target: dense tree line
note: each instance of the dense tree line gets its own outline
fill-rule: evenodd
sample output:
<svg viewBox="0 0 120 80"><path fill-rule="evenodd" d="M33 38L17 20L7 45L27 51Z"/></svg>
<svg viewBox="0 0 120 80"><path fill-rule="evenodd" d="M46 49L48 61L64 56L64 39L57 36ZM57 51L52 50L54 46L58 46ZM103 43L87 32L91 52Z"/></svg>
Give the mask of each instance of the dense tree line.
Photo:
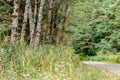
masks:
<svg viewBox="0 0 120 80"><path fill-rule="evenodd" d="M73 44L72 44L77 53L82 53L86 55L106 54L114 54L119 53L120 49L120 9L120 0L84 0L78 0L76 4L74 4L69 8L71 9L69 13L70 14L69 21L69 25L73 25L71 26L73 33Z"/></svg>
<svg viewBox="0 0 120 80"><path fill-rule="evenodd" d="M65 25L68 14L68 10L69 4L70 1L66 0L24 0L2 0L0 5L5 7L6 5L12 8L8 12L12 18L9 22L11 21L12 23L11 38L11 42L14 43L19 42L23 44L26 43L31 45L29 46L37 46L37 45L45 43L50 44L62 43L65 32Z"/></svg>
<svg viewBox="0 0 120 80"><path fill-rule="evenodd" d="M8 24L18 20L18 24L9 25L13 27L12 30L13 32L11 36L11 41L12 43L17 42L21 42L22 44L26 43L32 45L30 46L35 46L41 44L53 44L67 42L64 38L66 34L66 32L72 33L73 34L72 39L72 45L76 51L76 53L85 53L85 55L93 55L99 53L108 53L112 54L116 53L120 51L120 41L119 36L120 32L119 25L120 17L119 19L120 13L119 15L120 1L118 0L95 0L66 0L45 0L44 4L43 5L42 0L20 0L20 3L16 5L19 6L17 17L14 15L12 15L15 8L14 7L16 6L14 0L1 0L0 8L0 12L2 12L0 15L0 20L2 23L6 23ZM1 35L4 33L8 33L3 31ZM12 16L13 18L13 20L12 19L12 18L7 16ZM17 10L15 10L14 13L16 13ZM18 27L16 28L15 29L15 25ZM70 38L66 38L69 39L70 41Z"/></svg>

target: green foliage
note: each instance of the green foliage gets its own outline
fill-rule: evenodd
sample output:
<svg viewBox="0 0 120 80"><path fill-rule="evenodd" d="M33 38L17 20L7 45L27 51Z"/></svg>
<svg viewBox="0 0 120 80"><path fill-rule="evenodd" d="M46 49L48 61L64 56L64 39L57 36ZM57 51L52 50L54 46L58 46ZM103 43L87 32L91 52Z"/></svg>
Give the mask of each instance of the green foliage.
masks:
<svg viewBox="0 0 120 80"><path fill-rule="evenodd" d="M110 54L106 52L114 53L112 54L119 52L120 50L120 9L119 1L117 2L116 0L112 1L114 0L88 0L82 1L84 0L80 0L71 6L71 7L69 11L70 15L71 15L68 20L69 25L72 25L73 27L73 29L71 29L73 32L73 44L72 42L74 49L75 47L76 53L80 53L82 52L86 55L94 55L98 53L99 51L104 52L101 54Z"/></svg>
<svg viewBox="0 0 120 80"><path fill-rule="evenodd" d="M8 25L2 24L0 24L0 42L3 42L1 41L6 40L6 37L7 39L10 35L11 29Z"/></svg>
<svg viewBox="0 0 120 80"><path fill-rule="evenodd" d="M92 57L88 56L83 58L83 60L96 61L103 61L113 63L120 63L120 55L98 55L96 56L90 56Z"/></svg>
<svg viewBox="0 0 120 80"><path fill-rule="evenodd" d="M5 23L6 24L11 22L11 17L9 16L11 16L10 12L12 8L13 7L11 7L7 5L3 5L5 6L0 6L0 21L1 23Z"/></svg>
<svg viewBox="0 0 120 80"><path fill-rule="evenodd" d="M12 9L13 7L8 4L13 0L2 0L4 1L0 1L0 43L2 43L4 39L6 41L10 40L11 27L12 21L12 16L11 15L13 10Z"/></svg>

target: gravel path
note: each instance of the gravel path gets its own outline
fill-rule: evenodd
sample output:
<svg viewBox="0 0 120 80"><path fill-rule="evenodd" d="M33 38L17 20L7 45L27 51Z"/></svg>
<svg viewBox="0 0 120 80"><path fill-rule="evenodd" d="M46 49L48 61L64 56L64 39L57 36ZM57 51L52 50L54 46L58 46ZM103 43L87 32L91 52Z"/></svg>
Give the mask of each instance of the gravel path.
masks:
<svg viewBox="0 0 120 80"><path fill-rule="evenodd" d="M120 76L120 64L112 64L101 62L93 62L87 61L83 61L84 64L91 65L92 66L104 68L113 72L114 73L115 73Z"/></svg>

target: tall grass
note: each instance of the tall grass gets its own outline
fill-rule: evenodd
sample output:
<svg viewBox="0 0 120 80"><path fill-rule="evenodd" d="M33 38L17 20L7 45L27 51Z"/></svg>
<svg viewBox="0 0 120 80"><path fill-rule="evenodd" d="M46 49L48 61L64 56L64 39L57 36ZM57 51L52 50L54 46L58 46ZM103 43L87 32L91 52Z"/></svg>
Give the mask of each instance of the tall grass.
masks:
<svg viewBox="0 0 120 80"><path fill-rule="evenodd" d="M48 45L40 47L35 48L33 49L28 47L22 46L18 45L20 44L12 45L4 44L0 46L0 73L1 71L0 75L1 79L4 78L8 80L32 80L36 79L41 80L50 80L65 79L67 80L72 79L73 73L73 69L75 65L75 61L73 57L74 50L72 48L64 46L54 46Z"/></svg>
<svg viewBox="0 0 120 80"><path fill-rule="evenodd" d="M81 64L78 58L80 56L76 56L74 53L74 51L71 47L58 45L56 46L50 45L40 46L42 47L31 48L28 46L22 46L19 44L11 45L13 44L7 43L2 42L0 46L0 80L114 80L119 80L120 78L115 76L116 77L110 75L110 76L105 74L101 69L92 68L85 65Z"/></svg>

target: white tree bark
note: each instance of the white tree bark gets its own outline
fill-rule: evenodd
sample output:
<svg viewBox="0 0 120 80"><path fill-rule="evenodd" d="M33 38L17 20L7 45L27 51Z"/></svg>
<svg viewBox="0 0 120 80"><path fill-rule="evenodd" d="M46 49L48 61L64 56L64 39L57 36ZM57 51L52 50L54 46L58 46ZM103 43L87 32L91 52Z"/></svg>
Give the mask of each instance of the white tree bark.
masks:
<svg viewBox="0 0 120 80"><path fill-rule="evenodd" d="M41 26L41 25L43 17L43 10L45 2L45 0L41 0L39 11L38 16L37 27L35 36L35 40L34 43L36 47L39 43L40 41Z"/></svg>
<svg viewBox="0 0 120 80"><path fill-rule="evenodd" d="M51 38L52 28L52 19L53 15L52 17L53 13L53 5L54 1L53 0L49 0L49 5L48 18L48 27L49 29L47 34L49 35L45 37L47 37L49 44L51 42Z"/></svg>
<svg viewBox="0 0 120 80"><path fill-rule="evenodd" d="M29 12L29 6L30 0L26 0L25 11L24 12L24 16L22 28L21 33L21 42L25 42L26 29L27 25L28 18Z"/></svg>
<svg viewBox="0 0 120 80"><path fill-rule="evenodd" d="M29 7L29 18L30 30L30 46L34 45L33 44L34 36L35 25L34 22L32 9L31 2L30 0Z"/></svg>
<svg viewBox="0 0 120 80"><path fill-rule="evenodd" d="M35 0L35 4L34 13L34 24L36 24L36 20L38 19L36 19L37 15L37 6L38 8L37 4L38 2L39 1Z"/></svg>
<svg viewBox="0 0 120 80"><path fill-rule="evenodd" d="M13 19L13 27L11 33L11 42L14 43L18 40L18 31L17 33L18 27L18 18L19 12L20 0L14 0L14 6Z"/></svg>

